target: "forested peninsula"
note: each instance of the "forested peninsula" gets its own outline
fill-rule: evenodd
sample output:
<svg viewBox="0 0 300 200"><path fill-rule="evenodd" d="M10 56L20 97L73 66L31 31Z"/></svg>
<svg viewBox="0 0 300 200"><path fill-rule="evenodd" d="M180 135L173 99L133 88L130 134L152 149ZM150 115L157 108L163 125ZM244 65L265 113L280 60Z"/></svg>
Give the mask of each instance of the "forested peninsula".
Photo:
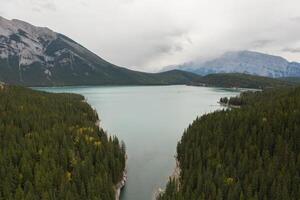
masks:
<svg viewBox="0 0 300 200"><path fill-rule="evenodd" d="M265 200L269 199L276 200L293 200L300 199L300 87L296 88L280 88L259 92L249 92L241 96L242 99L234 98L230 101L236 104L240 104L240 108L223 110L208 114L196 119L187 129L177 147L177 157L181 171L178 179L171 178L164 193L159 196L158 200L205 200L209 199L224 200Z"/></svg>
<svg viewBox="0 0 300 200"><path fill-rule="evenodd" d="M0 163L1 167L0 174L0 199L22 199L29 200L64 199L75 200L90 199L115 200L116 186L123 177L123 173L125 166L125 146L121 145L116 137L110 137L97 125L98 117L96 113L84 100L83 96L72 94L53 94L35 91L21 87L0 84Z"/></svg>

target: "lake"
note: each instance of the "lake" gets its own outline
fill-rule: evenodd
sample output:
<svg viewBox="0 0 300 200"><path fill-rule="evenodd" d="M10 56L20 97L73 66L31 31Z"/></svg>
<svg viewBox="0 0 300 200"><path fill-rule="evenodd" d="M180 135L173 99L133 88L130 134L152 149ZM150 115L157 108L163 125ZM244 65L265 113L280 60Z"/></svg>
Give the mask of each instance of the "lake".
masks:
<svg viewBox="0 0 300 200"><path fill-rule="evenodd" d="M217 102L222 97L236 96L240 91L234 90L217 88L184 86L128 86L118 87L98 86L96 87L65 87L37 88L35 89L51 92L68 92L82 94L97 111L101 121L102 128L110 134L115 135L121 140L125 141L128 157L128 181L121 195L121 200L151 200L155 192L159 188L164 188L175 166L175 160L176 146L182 135L184 130L198 116L199 116L222 108Z"/></svg>

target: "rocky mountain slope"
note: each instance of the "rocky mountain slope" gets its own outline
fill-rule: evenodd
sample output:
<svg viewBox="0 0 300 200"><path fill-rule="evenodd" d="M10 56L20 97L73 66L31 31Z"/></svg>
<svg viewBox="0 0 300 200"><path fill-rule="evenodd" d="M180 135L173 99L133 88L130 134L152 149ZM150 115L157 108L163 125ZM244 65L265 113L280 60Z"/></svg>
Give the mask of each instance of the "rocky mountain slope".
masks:
<svg viewBox="0 0 300 200"><path fill-rule="evenodd" d="M228 52L217 58L203 62L191 62L180 65L170 66L165 68L164 70L179 69L192 72L203 75L218 73L243 73L255 75L271 77L275 78L280 77L300 77L300 63L290 62L285 59L281 57L250 51L237 51L235 52Z"/></svg>
<svg viewBox="0 0 300 200"><path fill-rule="evenodd" d="M196 82L199 77L193 74L174 70L169 72L155 74L139 72L116 66L106 61L74 41L63 35L55 32L47 28L34 26L28 23L18 20L10 20L0 17L0 80L7 83L31 86L68 85L136 85L143 84L147 85L152 84L182 84Z"/></svg>

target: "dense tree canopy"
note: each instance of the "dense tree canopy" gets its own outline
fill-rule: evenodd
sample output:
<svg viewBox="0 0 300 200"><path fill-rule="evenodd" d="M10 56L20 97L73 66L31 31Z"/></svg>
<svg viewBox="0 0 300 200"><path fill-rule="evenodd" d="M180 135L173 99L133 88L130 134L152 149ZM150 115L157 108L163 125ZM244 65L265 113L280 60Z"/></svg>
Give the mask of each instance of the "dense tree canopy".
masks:
<svg viewBox="0 0 300 200"><path fill-rule="evenodd" d="M118 139L116 137L110 138L96 124L98 117L94 110L85 102L82 96L71 94L51 94L13 86L6 86L0 90L0 199L6 200L19 199L33 200L64 199L74 200L89 199L99 199L106 200L115 199L114 185L122 178L122 173L125 166L125 153L120 146Z"/></svg>
<svg viewBox="0 0 300 200"><path fill-rule="evenodd" d="M219 73L217 74L210 74L202 77L200 82L208 86L226 87L247 88L251 88L262 89L279 87L286 86L291 86L299 84L299 82L291 81L287 79L285 80L277 79L266 77L253 75L238 73Z"/></svg>
<svg viewBox="0 0 300 200"><path fill-rule="evenodd" d="M200 199L225 200L265 200L269 199L276 200L295 200L300 199L300 88L283 88L260 92L248 93L242 96L241 101L243 105L240 109L229 109L208 114L197 119L187 129L177 147L178 159L181 170L180 178L169 180L165 193L160 196L159 200L196 200Z"/></svg>
<svg viewBox="0 0 300 200"><path fill-rule="evenodd" d="M224 104L230 106L241 106L252 103L258 99L255 99L261 95L261 92L259 91L244 91L240 95L233 97L229 97L231 98L224 97L220 98L220 103L224 105Z"/></svg>

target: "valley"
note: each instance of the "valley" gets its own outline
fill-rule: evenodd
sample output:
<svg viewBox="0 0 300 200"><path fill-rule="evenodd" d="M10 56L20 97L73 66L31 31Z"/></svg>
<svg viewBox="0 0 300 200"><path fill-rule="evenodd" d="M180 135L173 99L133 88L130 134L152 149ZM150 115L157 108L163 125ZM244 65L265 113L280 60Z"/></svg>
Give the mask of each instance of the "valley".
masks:
<svg viewBox="0 0 300 200"><path fill-rule="evenodd" d="M166 67L156 73L137 71L113 64L64 34L17 19L10 20L0 16L0 195L0 199L34 200L58 199L79 200L84 199L119 200L199 200L213 199L222 200L265 200L270 199L279 200L300 199L300 138L299 134L300 64L281 57L249 50L231 51L207 60L196 60ZM165 45L157 45L155 40L144 39L145 44L150 41L155 50L151 55L159 52L161 57L140 58L146 60L170 57L184 50L180 43L171 40L177 34L177 30L168 36L158 38L173 44ZM179 36L184 38L189 45L193 43L185 33L179 30ZM281 51L292 51L297 54L297 49L286 48ZM125 50L131 51L131 47Z"/></svg>
<svg viewBox="0 0 300 200"><path fill-rule="evenodd" d="M100 87L94 86L92 87L69 87L39 88L37 89L49 92L68 92L80 94L86 97L87 100L97 111L101 120L102 127L109 133L115 135L121 140L125 141L128 158L128 179L121 195L121 200L129 200L152 199L156 191L160 188L165 188L165 185L175 166L176 143L180 140L182 133L187 127L189 123L198 116L223 108L217 103L219 98L225 96L229 97L237 95L239 91L227 89L203 87L181 86L146 86Z"/></svg>

